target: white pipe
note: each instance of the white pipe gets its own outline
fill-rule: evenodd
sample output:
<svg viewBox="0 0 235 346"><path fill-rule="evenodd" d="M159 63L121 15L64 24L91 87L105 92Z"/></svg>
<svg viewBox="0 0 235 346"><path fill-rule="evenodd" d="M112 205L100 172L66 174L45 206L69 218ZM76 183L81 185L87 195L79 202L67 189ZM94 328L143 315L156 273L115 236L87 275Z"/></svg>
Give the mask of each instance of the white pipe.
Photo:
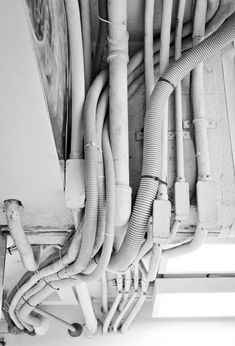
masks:
<svg viewBox="0 0 235 346"><path fill-rule="evenodd" d="M172 12L173 0L165 0L161 2L163 7L162 10L161 31L160 40L160 56L159 69L160 77L164 75L169 64L170 48L170 42L171 20ZM168 161L168 103L167 103L164 110L163 122L162 133L162 159L161 180L167 183L167 177L168 167L167 169ZM158 199L168 199L167 185L160 183L158 193Z"/></svg>
<svg viewBox="0 0 235 346"><path fill-rule="evenodd" d="M162 245L157 243L156 242L153 246L152 252L150 260L149 269L147 277L147 281L149 281L150 282L155 280L157 275L160 263L162 252Z"/></svg>
<svg viewBox="0 0 235 346"><path fill-rule="evenodd" d="M82 43L82 39L81 26L79 5L77 0L65 0L65 3L68 21L69 43L70 48L72 80L72 115L71 138L71 147L70 158L72 159L83 158L83 123L82 119L85 96L84 73L83 47Z"/></svg>
<svg viewBox="0 0 235 346"><path fill-rule="evenodd" d="M108 314L105 319L103 326L103 332L105 335L108 331L109 326L114 315L117 310L118 307L123 295L122 290L122 282L123 284L122 276L119 274L117 274L117 283L118 293L112 305L110 310L109 310Z"/></svg>
<svg viewBox="0 0 235 346"><path fill-rule="evenodd" d="M128 299L130 289L131 285L131 272L129 269L125 275L124 280L124 289L123 298L120 304L119 305L119 311L122 311L125 306Z"/></svg>
<svg viewBox="0 0 235 346"><path fill-rule="evenodd" d="M164 250L162 256L167 258L178 257L176 256L181 256L194 251L201 247L205 241L208 233L208 230L204 228L202 224L199 223L196 228L194 236L191 242L181 245L175 248Z"/></svg>
<svg viewBox="0 0 235 346"><path fill-rule="evenodd" d="M179 182L185 182L184 161L183 129L182 122L183 121L182 114L182 99L181 80L177 85L175 89L175 104L176 126L175 124L176 130L176 160L177 166L176 173L177 171L177 176L176 180ZM178 9L176 25L175 34L175 60L177 60L181 57L182 43L182 37L183 23L184 15L186 0L180 0Z"/></svg>
<svg viewBox="0 0 235 346"><path fill-rule="evenodd" d="M108 0L109 38L108 36L109 50L108 59L109 65L109 106L110 128L110 139L114 162L116 178L116 226L122 227L126 225L129 219L131 211L131 189L129 185L129 149L128 126L128 100L127 77L128 47L127 18L127 0Z"/></svg>
<svg viewBox="0 0 235 346"><path fill-rule="evenodd" d="M135 290L131 293L129 300L128 301L122 310L117 317L113 325L113 331L117 333L118 327L122 319L130 308L133 303L135 300L137 296L138 292L139 291Z"/></svg>
<svg viewBox="0 0 235 346"><path fill-rule="evenodd" d="M89 292L86 283L80 283L75 286L76 291L78 296L80 305L85 319L85 324L87 328L88 332L92 333L90 334L94 334L97 332L98 326L98 322L94 312L93 306Z"/></svg>
<svg viewBox="0 0 235 346"><path fill-rule="evenodd" d="M154 65L153 58L154 54L153 49L153 31L154 9L154 0L145 0L145 26L144 51L144 55L145 77L145 83L146 105L146 109L148 106L149 102L152 92L154 88Z"/></svg>
<svg viewBox="0 0 235 346"><path fill-rule="evenodd" d="M37 270L38 266L35 260L33 251L31 246L26 236L21 222L19 210L21 203L17 200L11 199L13 200L8 200L4 202L4 207L7 221L10 233L13 239L18 250L23 264L25 268L29 271L33 271Z"/></svg>
<svg viewBox="0 0 235 346"><path fill-rule="evenodd" d="M91 83L92 60L91 38L91 28L90 7L90 1L88 0L79 0L81 16L82 31L83 47L84 60L85 82L85 93L87 94L89 88Z"/></svg>
<svg viewBox="0 0 235 346"><path fill-rule="evenodd" d="M146 299L146 294L148 287L149 283L145 281L142 280L142 289L141 293L137 302L134 306L123 324L121 328L121 332L125 334L128 330L131 324L135 318L142 307Z"/></svg>
<svg viewBox="0 0 235 346"><path fill-rule="evenodd" d="M107 277L106 272L104 272L101 277L102 291L102 312L106 314L107 314L108 310L108 292Z"/></svg>
<svg viewBox="0 0 235 346"><path fill-rule="evenodd" d="M193 122L195 130L195 135L196 147L197 153L196 153L198 169L198 180L203 181L211 181L210 168L209 153L207 131L207 122L205 114L204 90L203 83L203 61L192 72L192 98L194 118ZM207 1L203 0L197 0L195 10L194 22L193 35L193 46L195 46L199 43L204 39L205 31L206 13L207 5Z"/></svg>

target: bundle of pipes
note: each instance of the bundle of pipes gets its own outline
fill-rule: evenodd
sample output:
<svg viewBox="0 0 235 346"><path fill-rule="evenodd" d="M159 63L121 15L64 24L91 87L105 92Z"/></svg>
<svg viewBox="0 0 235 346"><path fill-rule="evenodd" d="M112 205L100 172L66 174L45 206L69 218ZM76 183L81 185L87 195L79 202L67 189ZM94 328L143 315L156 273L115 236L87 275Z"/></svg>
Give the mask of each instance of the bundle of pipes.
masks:
<svg viewBox="0 0 235 346"><path fill-rule="evenodd" d="M103 288L107 289L104 276L106 270L117 272L118 295L108 313L106 296L103 297L103 309L107 314L102 331L106 332L118 306L121 312L112 326L116 332L124 315L129 311L126 321L122 324L121 331L125 333L144 302L149 282L156 277L162 248L161 237L154 233L149 222L155 200L160 189L160 195L166 201L167 189L163 183L166 178L166 170L162 171L162 166L167 154L160 135L163 129L165 109L170 93L179 85L176 91L177 154L177 179L180 184L185 183L184 175L182 141L182 115L179 82L199 64L235 39L234 14L228 18L235 9L230 7L225 11L226 6L223 1L208 1L208 7L204 7L204 21L208 22L206 29L207 38L194 46L189 36L192 28L190 23L183 25L185 0L179 1L178 24L175 35L170 33L170 23L168 19L167 48L167 58L174 55L176 60L166 71L162 68L161 49L162 45L156 40L151 48L153 30L146 22L146 50L140 50L128 61L128 37L126 28L127 16L127 1L107 0L108 13L109 71L105 69L98 74L89 88L91 69L88 63L86 77L84 73L84 60L79 67L75 59L81 59L86 46L88 57L90 42L81 44L82 30L80 23L80 12L77 0L65 0L66 5L70 42L74 94L72 110L71 159L82 159L85 152L85 210L72 238L60 253L53 258L40 264L38 270L24 277L8 297L7 319L20 330L35 331L44 324L44 318L36 313L35 308L51 293L64 287L76 286L78 295L85 296L89 305L89 295L80 289L86 283L103 278ZM146 105L144 147L142 176L137 197L131 214L131 190L129 186L128 112L127 114L128 88L133 90L142 83L142 65L144 58L150 62L150 70L146 71ZM100 324L95 321L94 312L90 305L83 314L92 314L94 323L88 323L87 327L92 335L96 335ZM176 234L187 207L175 214L175 222L168 239ZM194 241L205 236L203 217L198 219L198 230L195 234ZM146 253L152 249L152 260L148 271L141 260ZM159 59L161 76L153 90L153 70L158 67ZM130 293L130 274L127 270L134 263L134 291ZM139 297L136 301L139 285L137 274L141 268L142 287ZM89 9L85 7L84 1L79 2L85 17L89 16ZM150 0L146 7L146 12L152 12L154 2ZM126 273L125 295L123 293L122 273ZM93 76L97 74L97 66L101 65L99 56L96 61ZM176 42L176 52L169 48L175 37ZM103 42L104 29L98 38ZM82 87L77 79L79 75L83 82ZM79 100L75 94L80 87ZM78 216L79 203L74 210ZM144 243L144 237L148 229L148 237ZM217 26L219 31L211 33ZM206 143L206 134L204 129L204 142ZM187 185L184 194L188 196Z"/></svg>

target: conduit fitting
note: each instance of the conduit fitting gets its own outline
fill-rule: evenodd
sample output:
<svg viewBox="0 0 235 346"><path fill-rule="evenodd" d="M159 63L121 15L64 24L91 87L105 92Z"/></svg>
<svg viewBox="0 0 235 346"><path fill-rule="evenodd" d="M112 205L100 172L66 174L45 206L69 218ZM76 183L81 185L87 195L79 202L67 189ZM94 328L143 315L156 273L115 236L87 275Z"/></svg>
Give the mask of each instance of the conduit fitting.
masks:
<svg viewBox="0 0 235 346"><path fill-rule="evenodd" d="M18 250L23 264L28 271L33 271L37 270L38 266L35 260L33 251L31 245L30 245L26 236L21 222L19 209L22 207L22 203L20 201L13 199L8 200L4 201L4 208L9 229L9 231L13 239Z"/></svg>
<svg viewBox="0 0 235 346"><path fill-rule="evenodd" d="M84 329L84 334L85 334L87 338L94 339L95 339L101 336L103 332L103 326L100 320L97 320L98 324L97 323L97 328L93 333L85 324L83 331Z"/></svg>
<svg viewBox="0 0 235 346"><path fill-rule="evenodd" d="M84 208L85 206L85 182L84 161L86 160L80 159L70 159L66 161L66 175L65 194L65 198L67 207L72 210L78 210L78 211Z"/></svg>
<svg viewBox="0 0 235 346"><path fill-rule="evenodd" d="M120 227L128 226L127 225L129 219L131 211L131 198L132 190L129 186L121 185L116 185L116 211L115 226Z"/></svg>
<svg viewBox="0 0 235 346"><path fill-rule="evenodd" d="M198 180L203 181L211 181L210 166L209 154L208 143L207 130L208 124L208 120L202 117L198 117L193 120L193 124L195 129L195 133L196 147L197 151L196 155L198 166Z"/></svg>
<svg viewBox="0 0 235 346"><path fill-rule="evenodd" d="M128 47L129 36L128 32L126 32L122 39L117 40L112 39L108 36L107 38L109 51L108 50L107 62L109 63L115 58L122 58L127 63L129 62ZM110 25L123 25L122 23L118 24L119 23L110 23Z"/></svg>

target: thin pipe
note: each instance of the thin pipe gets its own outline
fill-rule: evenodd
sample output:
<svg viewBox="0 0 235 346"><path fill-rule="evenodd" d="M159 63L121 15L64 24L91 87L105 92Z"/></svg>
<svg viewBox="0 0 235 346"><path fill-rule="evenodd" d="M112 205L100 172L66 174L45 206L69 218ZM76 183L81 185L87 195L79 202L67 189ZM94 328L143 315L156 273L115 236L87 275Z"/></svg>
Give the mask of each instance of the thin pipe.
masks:
<svg viewBox="0 0 235 346"><path fill-rule="evenodd" d="M185 182L184 161L184 148L183 144L184 140L183 135L183 128L182 123L183 119L182 114L182 99L181 80L175 88L175 113L176 121L175 119L176 135L176 162L177 166L176 169L177 175L176 180L179 182ZM175 60L177 60L181 57L182 43L182 34L184 14L185 8L186 0L180 0L178 9L176 25L175 34Z"/></svg>
<svg viewBox="0 0 235 346"><path fill-rule="evenodd" d="M85 94L87 94L89 88L91 83L92 61L91 37L91 28L90 7L90 1L88 0L79 0L80 10L81 15L82 31L83 53L84 58L85 84Z"/></svg>
<svg viewBox="0 0 235 346"><path fill-rule="evenodd" d="M107 314L108 310L108 289L107 276L106 272L104 272L101 277L102 291L102 312L105 314Z"/></svg>
<svg viewBox="0 0 235 346"><path fill-rule="evenodd" d="M144 23L145 27L144 48L144 55L145 77L145 87L146 103L146 107L147 109L149 103L150 97L154 88L154 74L153 53L154 55L153 48L153 31L154 9L154 0L145 0L145 19Z"/></svg>
<svg viewBox="0 0 235 346"><path fill-rule="evenodd" d="M170 50L171 23L173 0L162 0L162 18L161 23L160 46L160 55L159 68L160 76L163 76L167 69L169 64ZM168 162L168 101L165 106L163 122L162 129L163 136L162 137L162 158L161 179L162 181L167 182ZM168 199L167 185L163 184L159 184L158 199Z"/></svg>
<svg viewBox="0 0 235 346"><path fill-rule="evenodd" d="M122 279L122 275L118 274L117 275L117 283L118 293L104 321L103 328L103 332L105 335L108 331L109 326L114 315L117 310L118 307L123 295L122 290L122 285L123 281Z"/></svg>

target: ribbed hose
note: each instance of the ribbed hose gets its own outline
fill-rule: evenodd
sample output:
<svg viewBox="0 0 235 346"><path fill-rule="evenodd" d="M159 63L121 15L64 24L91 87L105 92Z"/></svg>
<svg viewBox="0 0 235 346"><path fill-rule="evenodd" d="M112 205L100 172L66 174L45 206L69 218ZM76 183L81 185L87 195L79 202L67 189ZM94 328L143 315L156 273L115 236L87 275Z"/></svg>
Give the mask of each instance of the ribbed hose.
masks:
<svg viewBox="0 0 235 346"><path fill-rule="evenodd" d="M145 118L144 137L144 145L143 162L142 177L135 204L127 232L120 250L112 256L109 267L112 270L125 270L132 262L137 254L142 243L144 235L146 231L148 220L151 214L153 202L157 193L159 184L157 180L145 176L159 177L161 170L161 158L162 144L161 140L162 122L162 116L165 105L170 95L179 81L183 78L202 61L212 56L218 51L235 39L235 15L233 14L222 26L219 30L210 36L198 45L188 51L170 67L162 79L158 83L155 88L152 95L150 105Z"/></svg>

